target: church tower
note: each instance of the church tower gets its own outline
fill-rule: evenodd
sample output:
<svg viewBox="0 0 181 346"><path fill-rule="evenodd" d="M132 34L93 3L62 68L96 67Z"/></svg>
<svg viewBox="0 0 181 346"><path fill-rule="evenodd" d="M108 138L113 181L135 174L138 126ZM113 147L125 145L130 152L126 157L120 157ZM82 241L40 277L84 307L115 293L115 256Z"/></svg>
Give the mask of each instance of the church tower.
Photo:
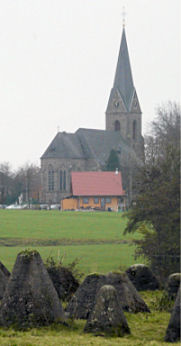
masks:
<svg viewBox="0 0 181 346"><path fill-rule="evenodd" d="M120 132L121 135L129 144L135 151L138 157L143 157L143 138L141 134L142 128L142 115L140 106L135 87L134 86L131 69L127 44L125 30L124 25L123 27L122 36L120 49L118 59L114 81L113 87L111 91L108 103L106 113L106 130L110 130Z"/></svg>

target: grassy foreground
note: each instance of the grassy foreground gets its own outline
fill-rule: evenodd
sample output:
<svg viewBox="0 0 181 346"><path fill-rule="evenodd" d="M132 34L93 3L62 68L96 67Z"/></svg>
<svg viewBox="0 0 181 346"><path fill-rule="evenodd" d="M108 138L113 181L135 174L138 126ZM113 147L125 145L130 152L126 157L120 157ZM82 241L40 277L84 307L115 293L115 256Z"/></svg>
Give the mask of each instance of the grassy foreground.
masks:
<svg viewBox="0 0 181 346"><path fill-rule="evenodd" d="M148 345L152 346L169 345L169 343L165 343L164 340L165 333L170 316L170 314L166 312L159 312L154 309L154 303L158 297L162 294L160 291L155 292L144 292L142 296L151 309L151 313L139 313L137 314L125 313L131 331L131 335L120 338L108 338L96 336L89 334L85 334L83 331L86 321L80 320L69 322L69 327L59 325L55 325L48 327L31 329L27 331L17 331L13 329L8 329L0 328L0 345L7 346L29 346L42 345L52 346L67 345L71 346L88 345L105 345L109 346L116 345L135 346ZM174 343L171 345L177 345L180 343Z"/></svg>
<svg viewBox="0 0 181 346"><path fill-rule="evenodd" d="M36 248L40 253L43 259L52 256L56 259L62 259L65 264L72 262L75 258L79 258L79 270L86 274L96 271L105 273L109 271L118 269L120 267L124 269L135 262L134 255L135 248L132 244L133 237L139 238L139 234L123 235L127 220L121 213L105 212L71 212L49 211L15 210L0 210L0 260L6 265L9 270L12 270L17 254L25 248Z"/></svg>
<svg viewBox="0 0 181 346"><path fill-rule="evenodd" d="M43 259L52 256L56 259L61 259L63 255L63 263L69 263L78 257L80 258L79 269L86 274L96 271L105 273L121 267L125 269L130 265L136 262L134 258L134 254L135 248L132 244L132 240L139 237L139 234L123 235L124 230L127 220L118 213L96 213L84 212L80 213L52 211L44 211L0 210L0 259L11 271L17 254L25 248L36 248L40 253ZM42 328L36 328L25 331L18 331L11 328L8 329L0 328L0 345L5 346L47 346L52 346L67 345L71 346L88 345L106 345L110 346L115 345L135 346L148 345L153 346L168 345L163 340L170 316L169 312L162 312L156 311L154 302L160 296L161 292L149 292L143 293L143 298L147 303L151 310L151 314L145 313L141 313L135 314L125 313L131 331L131 335L120 338L109 338L97 337L83 332L85 321L69 321L69 327L58 325L54 325Z"/></svg>

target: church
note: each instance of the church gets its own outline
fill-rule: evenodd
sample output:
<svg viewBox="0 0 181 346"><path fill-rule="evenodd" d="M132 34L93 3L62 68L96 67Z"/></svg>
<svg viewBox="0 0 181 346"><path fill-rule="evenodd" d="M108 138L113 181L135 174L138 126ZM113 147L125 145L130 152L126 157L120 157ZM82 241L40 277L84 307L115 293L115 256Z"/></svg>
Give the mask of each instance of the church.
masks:
<svg viewBox="0 0 181 346"><path fill-rule="evenodd" d="M74 133L58 132L44 153L41 158L41 176L42 186L41 201L45 203L59 203L64 198L71 195L71 172L98 171L104 170L105 165L112 149L116 152L119 158L123 182L123 187L126 192L129 205L132 199L132 187L134 176L134 170L136 166L141 164L144 156L144 141L142 135L142 113L133 80L128 50L125 29L123 25L121 42L117 65L113 84L108 101L105 117L105 130L80 128Z"/></svg>

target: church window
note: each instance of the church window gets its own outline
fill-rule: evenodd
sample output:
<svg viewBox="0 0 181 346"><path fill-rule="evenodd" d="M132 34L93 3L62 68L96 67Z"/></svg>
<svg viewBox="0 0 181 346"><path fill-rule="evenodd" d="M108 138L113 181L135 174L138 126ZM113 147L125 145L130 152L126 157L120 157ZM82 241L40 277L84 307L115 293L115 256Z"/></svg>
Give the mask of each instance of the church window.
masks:
<svg viewBox="0 0 181 346"><path fill-rule="evenodd" d="M120 123L117 119L114 124L114 130L116 131L120 131Z"/></svg>
<svg viewBox="0 0 181 346"><path fill-rule="evenodd" d="M54 171L52 166L50 164L48 172L48 190L50 191L54 191Z"/></svg>
<svg viewBox="0 0 181 346"><path fill-rule="evenodd" d="M136 140L137 134L137 124L135 119L133 122L133 139Z"/></svg>
<svg viewBox="0 0 181 346"><path fill-rule="evenodd" d="M61 169L60 172L60 191L63 191L63 173Z"/></svg>
<svg viewBox="0 0 181 346"><path fill-rule="evenodd" d="M66 171L60 170L60 191L66 191Z"/></svg>
<svg viewBox="0 0 181 346"><path fill-rule="evenodd" d="M63 186L65 192L66 190L66 171L64 171L63 178Z"/></svg>

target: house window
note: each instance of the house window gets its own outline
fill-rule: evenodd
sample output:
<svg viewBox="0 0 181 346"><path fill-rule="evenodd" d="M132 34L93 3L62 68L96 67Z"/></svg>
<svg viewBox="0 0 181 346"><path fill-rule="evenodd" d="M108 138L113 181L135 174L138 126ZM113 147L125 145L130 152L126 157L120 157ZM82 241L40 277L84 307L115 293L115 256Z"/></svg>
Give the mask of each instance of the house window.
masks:
<svg viewBox="0 0 181 346"><path fill-rule="evenodd" d="M120 123L117 119L114 124L114 130L116 131L120 131Z"/></svg>
<svg viewBox="0 0 181 346"><path fill-rule="evenodd" d="M60 170L60 191L66 191L66 171Z"/></svg>
<svg viewBox="0 0 181 346"><path fill-rule="evenodd" d="M86 204L90 203L89 202L89 198L85 197L83 199L83 203Z"/></svg>
<svg viewBox="0 0 181 346"><path fill-rule="evenodd" d="M111 203L111 198L109 197L106 198L106 203Z"/></svg>
<svg viewBox="0 0 181 346"><path fill-rule="evenodd" d="M99 204L99 198L95 197L94 200L94 204Z"/></svg>
<svg viewBox="0 0 181 346"><path fill-rule="evenodd" d="M54 191L54 171L52 166L50 164L48 171L48 190L50 191Z"/></svg>
<svg viewBox="0 0 181 346"><path fill-rule="evenodd" d="M133 139L136 140L137 134L137 124L135 119L133 122Z"/></svg>

